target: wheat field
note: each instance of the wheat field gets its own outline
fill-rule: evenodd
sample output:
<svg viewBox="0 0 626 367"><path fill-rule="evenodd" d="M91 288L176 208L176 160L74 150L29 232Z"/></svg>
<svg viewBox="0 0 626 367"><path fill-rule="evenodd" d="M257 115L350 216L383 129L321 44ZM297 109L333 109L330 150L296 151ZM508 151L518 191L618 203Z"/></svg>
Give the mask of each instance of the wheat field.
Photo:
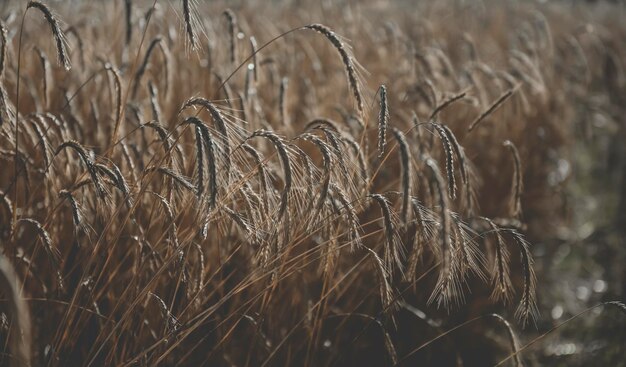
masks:
<svg viewBox="0 0 626 367"><path fill-rule="evenodd" d="M0 366L453 366L590 365L622 365L626 320L623 228L626 205L626 150L622 149L626 124L626 7L617 3L485 1L333 1L221 2L170 1L42 2L31 0L0 4ZM585 251L603 254L600 262Z"/></svg>

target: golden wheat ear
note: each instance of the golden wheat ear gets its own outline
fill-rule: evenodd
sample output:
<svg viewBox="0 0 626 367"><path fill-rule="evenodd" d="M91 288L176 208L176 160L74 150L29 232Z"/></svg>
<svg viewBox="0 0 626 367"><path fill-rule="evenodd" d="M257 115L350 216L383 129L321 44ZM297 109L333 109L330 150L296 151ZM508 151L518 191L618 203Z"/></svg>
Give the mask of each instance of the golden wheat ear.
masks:
<svg viewBox="0 0 626 367"><path fill-rule="evenodd" d="M183 9L183 13L185 32L187 36L186 40L192 51L198 50L201 48L199 39L198 32L203 32L202 28L202 24L197 10L197 5L195 0L183 0L182 3Z"/></svg>
<svg viewBox="0 0 626 367"><path fill-rule="evenodd" d="M44 16L52 31L56 46L58 61L67 70L71 70L71 63L68 52L68 43L66 38L59 25L60 21L54 14L48 6L38 1L30 0L27 6L27 10L33 8L38 9Z"/></svg>
<svg viewBox="0 0 626 367"><path fill-rule="evenodd" d="M349 85L355 99L359 113L362 118L364 111L364 101L361 93L360 82L358 78L354 59L349 52L348 48L344 44L336 33L326 26L321 24L312 24L304 27L305 29L309 29L317 32L325 36L338 51L342 59L348 77Z"/></svg>

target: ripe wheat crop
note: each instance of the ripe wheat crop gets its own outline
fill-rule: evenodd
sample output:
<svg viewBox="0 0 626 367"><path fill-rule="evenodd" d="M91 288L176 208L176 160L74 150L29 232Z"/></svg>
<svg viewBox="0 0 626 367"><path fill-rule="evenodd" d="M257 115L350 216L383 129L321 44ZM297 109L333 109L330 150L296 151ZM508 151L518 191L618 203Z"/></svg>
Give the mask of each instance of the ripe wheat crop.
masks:
<svg viewBox="0 0 626 367"><path fill-rule="evenodd" d="M601 11L588 15L597 28L580 28L574 15L558 16L567 5L541 6L488 1L485 9L453 0L429 4L323 3L319 5L254 2L237 4L129 1L77 2L75 10L58 2L14 2L0 13L0 316L1 364L21 366L286 365L325 366L366 365L474 365L528 363L526 351L541 319L536 294L543 285L533 257L533 243L550 237L565 218L549 179L555 153L568 148L577 125L573 117L580 106L626 112L612 96L625 91L624 61L626 28ZM491 347L478 358L463 338L496 334ZM594 88L598 100L585 99L585 91Z"/></svg>

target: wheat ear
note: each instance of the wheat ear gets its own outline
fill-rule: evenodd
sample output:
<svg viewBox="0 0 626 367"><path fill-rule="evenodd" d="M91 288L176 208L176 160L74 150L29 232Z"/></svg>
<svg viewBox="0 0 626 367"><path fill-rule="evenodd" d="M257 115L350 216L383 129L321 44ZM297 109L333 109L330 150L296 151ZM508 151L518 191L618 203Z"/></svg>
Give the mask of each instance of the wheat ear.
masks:
<svg viewBox="0 0 626 367"><path fill-rule="evenodd" d="M383 156L386 143L386 131L388 126L389 120L389 108L387 98L387 93L385 85L381 85L380 90L380 111L378 121L378 157L380 158Z"/></svg>
<svg viewBox="0 0 626 367"><path fill-rule="evenodd" d="M183 10L183 15L185 27L185 31L187 35L187 41L190 45L192 50L196 50L200 48L197 32L201 25L199 17L196 6L195 0L182 0Z"/></svg>
<svg viewBox="0 0 626 367"><path fill-rule="evenodd" d="M66 148L70 148L74 150L79 156L85 165L95 187L98 195L102 200L106 195L106 193L98 175L93 161L90 157L86 149L81 145L77 141L69 140L64 142L59 146L55 152L54 156L58 156L59 152Z"/></svg>
<svg viewBox="0 0 626 367"><path fill-rule="evenodd" d="M452 247L450 235L451 229L451 217L449 211L449 202L444 187L444 182L436 162L431 158L426 158L425 162L431 173L431 181L435 187L438 195L441 225L440 233L441 241L441 269L435 290L429 299L429 303L437 299L439 304L443 303L445 306L449 303L451 296L451 290L454 289L454 279L452 264Z"/></svg>
<svg viewBox="0 0 626 367"><path fill-rule="evenodd" d="M226 9L223 13L227 21L228 25L228 29L230 45L230 60L232 64L235 64L237 59L237 49L236 45L237 37L236 33L237 31L237 19L235 13L230 9Z"/></svg>
<svg viewBox="0 0 626 367"><path fill-rule="evenodd" d="M209 170L210 188L209 186L210 199L209 204L212 209L215 205L217 200L218 191L217 182L217 172L215 154L215 148L212 136L207 126L199 119L195 117L189 117L185 119L184 123L188 124L192 124L196 126L203 140L204 146L206 149L207 161ZM203 185L200 181L199 185Z"/></svg>
<svg viewBox="0 0 626 367"><path fill-rule="evenodd" d="M377 203L381 210L383 218L385 237L386 238L384 256L385 263L388 269L391 269L394 262L398 268L402 270L402 264L403 250L401 245L396 245L395 230L391 215L391 210L389 206L389 203L383 195L377 194L371 194L367 196L371 198Z"/></svg>
<svg viewBox="0 0 626 367"><path fill-rule="evenodd" d="M363 98L361 94L360 85L355 66L355 62L353 58L349 53L347 48L336 33L324 25L320 24L312 24L304 27L304 28L313 30L325 36L338 51L342 59L348 78L350 88L356 101L358 111L363 117L364 109L364 105Z"/></svg>
<svg viewBox="0 0 626 367"><path fill-rule="evenodd" d="M400 158L402 170L401 178L402 194L403 199L402 206L401 217L404 224L408 223L409 217L409 209L410 205L409 200L412 188L410 154L410 150L405 136L399 129L393 128L392 131L400 147Z"/></svg>
<svg viewBox="0 0 626 367"><path fill-rule="evenodd" d="M38 1L30 0L27 6L27 9L34 8L39 10L44 16L52 31L56 46L58 61L66 70L70 70L71 64L68 53L68 47L66 38L59 25L59 21L48 6Z"/></svg>
<svg viewBox="0 0 626 367"><path fill-rule="evenodd" d="M231 165L231 151L228 131L226 123L220 111L215 106L215 105L208 100L200 97L192 98L187 100L181 109L182 110L191 106L199 106L207 109L210 113L219 133L222 144L223 154L225 161L225 166L227 181L230 175Z"/></svg>
<svg viewBox="0 0 626 367"><path fill-rule="evenodd" d="M292 187L292 169L290 159L285 144L281 138L273 132L265 130L258 130L253 133L250 138L257 136L263 137L271 141L275 147L281 160L284 172L284 185L281 196L281 201L278 213L278 217L281 221L287 213L289 195Z"/></svg>
<svg viewBox="0 0 626 367"><path fill-rule="evenodd" d="M480 217L488 223L496 238L495 249L495 261L494 268L492 272L492 277L493 289L491 294L491 298L498 301L501 300L506 304L510 299L512 291L513 290L510 278L509 259L509 252L502 236L500 228L491 220L488 218Z"/></svg>
<svg viewBox="0 0 626 367"><path fill-rule="evenodd" d="M530 322L536 321L538 314L538 310L536 302L536 276L533 265L533 259L530 250L530 244L523 238L521 234L514 230L510 231L519 248L522 271L524 279L522 294L519 304L515 312L515 316L524 327Z"/></svg>
<svg viewBox="0 0 626 367"><path fill-rule="evenodd" d="M448 185L448 192L450 196L453 200L456 199L456 193L457 189L455 176L454 171L454 156L453 147L451 142L445 130L438 124L432 123L440 138L443 144L446 160L446 169Z"/></svg>

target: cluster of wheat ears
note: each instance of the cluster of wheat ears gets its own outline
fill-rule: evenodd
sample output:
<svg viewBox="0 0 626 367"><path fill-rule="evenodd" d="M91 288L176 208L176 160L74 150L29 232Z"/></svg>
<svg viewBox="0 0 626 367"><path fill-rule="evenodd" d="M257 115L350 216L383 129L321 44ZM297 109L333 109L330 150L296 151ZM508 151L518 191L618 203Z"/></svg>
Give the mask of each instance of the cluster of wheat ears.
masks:
<svg viewBox="0 0 626 367"><path fill-rule="evenodd" d="M501 64L490 65L469 33L436 32L445 28L426 22L404 34L399 24L376 25L346 10L346 31L356 39L350 43L329 26L316 23L292 27L222 9L222 14L185 0L178 6L127 1L83 4L66 25L49 6L35 0L5 16L0 24L0 220L3 363L22 365L197 365L204 362L220 365L352 364L363 355L375 358L370 362L395 365L434 357L419 352L448 334L440 322L473 304L476 311L458 319L466 324L492 317L503 326L502 340L511 341L500 363L522 364L521 349L510 322L494 311L517 318L519 328L534 322L537 312L531 244L524 238L528 216L543 220L553 214L545 209L547 156L563 139L570 104L576 99L561 92L595 79L593 60L586 60L576 38L554 37L547 20L540 12L526 12L523 27L509 32L515 43L489 50ZM617 55L608 51L606 58L622 73ZM380 79L374 87L364 85L373 75ZM349 44L362 56L362 67ZM513 9L499 15L510 18Z"/></svg>

